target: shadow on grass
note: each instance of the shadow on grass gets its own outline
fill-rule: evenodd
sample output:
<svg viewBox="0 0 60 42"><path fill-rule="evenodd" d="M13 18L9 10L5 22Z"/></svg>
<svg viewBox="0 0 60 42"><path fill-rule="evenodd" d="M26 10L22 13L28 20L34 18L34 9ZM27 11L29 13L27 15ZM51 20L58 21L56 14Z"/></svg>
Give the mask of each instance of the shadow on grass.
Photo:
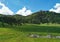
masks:
<svg viewBox="0 0 60 42"><path fill-rule="evenodd" d="M45 32L56 33L60 33L60 27L52 26L41 26L31 25L27 25L29 26L25 26L15 27L15 30L23 32Z"/></svg>
<svg viewBox="0 0 60 42"><path fill-rule="evenodd" d="M18 31L25 32L41 32L54 33L60 33L60 26L43 26L31 25L21 25L23 26L13 27L5 27L8 28Z"/></svg>

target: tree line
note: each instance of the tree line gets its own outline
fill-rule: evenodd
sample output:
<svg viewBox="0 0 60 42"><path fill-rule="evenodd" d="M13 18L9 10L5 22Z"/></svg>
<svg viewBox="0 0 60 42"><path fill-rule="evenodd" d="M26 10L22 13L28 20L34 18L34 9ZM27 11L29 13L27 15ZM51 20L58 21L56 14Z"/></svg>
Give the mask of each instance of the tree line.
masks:
<svg viewBox="0 0 60 42"><path fill-rule="evenodd" d="M56 23L60 24L60 13L51 12L47 11L39 11L37 12L36 12L31 15L27 16L15 15L4 15L0 14L0 26L18 26L22 25L26 23L35 24L39 24L43 23L41 24L45 23L49 24L47 23Z"/></svg>

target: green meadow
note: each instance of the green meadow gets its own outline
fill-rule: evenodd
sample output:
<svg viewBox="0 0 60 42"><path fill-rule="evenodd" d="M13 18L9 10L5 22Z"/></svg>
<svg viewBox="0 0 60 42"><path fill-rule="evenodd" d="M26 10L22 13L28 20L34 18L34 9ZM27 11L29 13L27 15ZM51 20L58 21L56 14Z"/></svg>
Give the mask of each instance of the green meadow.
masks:
<svg viewBox="0 0 60 42"><path fill-rule="evenodd" d="M46 35L49 34L56 35L60 35L60 24L39 24L41 25L37 24L25 24L21 26L18 26L14 27L16 26L12 27L0 27L0 42L60 42L60 39L56 38L33 38L32 36L32 38L27 35L31 33L32 34Z"/></svg>

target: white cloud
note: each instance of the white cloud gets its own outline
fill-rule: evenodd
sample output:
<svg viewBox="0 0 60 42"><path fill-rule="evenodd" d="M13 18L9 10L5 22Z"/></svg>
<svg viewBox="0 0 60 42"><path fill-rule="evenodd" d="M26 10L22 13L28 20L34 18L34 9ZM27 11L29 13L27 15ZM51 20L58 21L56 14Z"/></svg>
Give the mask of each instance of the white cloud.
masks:
<svg viewBox="0 0 60 42"><path fill-rule="evenodd" d="M14 12L13 12L4 4L0 2L0 14L7 15L14 15ZM16 14L18 14L24 16L31 15L32 13L32 11L31 10L27 10L26 7L23 7L23 8L16 12ZM2 6L2 7L1 8L1 6Z"/></svg>
<svg viewBox="0 0 60 42"><path fill-rule="evenodd" d="M52 7L49 11L56 12L56 13L60 13L60 3L56 3L56 4L53 9Z"/></svg>
<svg viewBox="0 0 60 42"><path fill-rule="evenodd" d="M17 11L16 15L17 14L24 16L31 15L32 13L32 11L31 10L27 10L26 7L24 7L18 11Z"/></svg>
<svg viewBox="0 0 60 42"><path fill-rule="evenodd" d="M7 15L13 15L14 13L6 6L4 6L6 5L0 2L0 6L2 6L2 8L0 8L0 14Z"/></svg>

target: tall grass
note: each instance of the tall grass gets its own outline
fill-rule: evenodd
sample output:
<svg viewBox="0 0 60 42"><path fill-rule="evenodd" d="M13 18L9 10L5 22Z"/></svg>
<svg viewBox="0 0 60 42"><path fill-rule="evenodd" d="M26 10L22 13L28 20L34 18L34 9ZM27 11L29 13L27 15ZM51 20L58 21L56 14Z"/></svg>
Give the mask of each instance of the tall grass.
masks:
<svg viewBox="0 0 60 42"><path fill-rule="evenodd" d="M46 35L48 34L51 33L52 35L60 35L60 26L58 26L59 24L54 24L54 25L53 24L49 24L49 25L48 24L40 24L40 25L36 25L36 24L25 24L25 25L19 26L17 27L17 26L16 27L10 27L9 28L7 27L7 28L0 28L0 42L60 42L60 39L56 39L56 38L50 38L49 40L48 38L31 38L27 36L29 33L32 33L32 34ZM53 25L53 26L52 25ZM55 26L56 25L56 26Z"/></svg>

